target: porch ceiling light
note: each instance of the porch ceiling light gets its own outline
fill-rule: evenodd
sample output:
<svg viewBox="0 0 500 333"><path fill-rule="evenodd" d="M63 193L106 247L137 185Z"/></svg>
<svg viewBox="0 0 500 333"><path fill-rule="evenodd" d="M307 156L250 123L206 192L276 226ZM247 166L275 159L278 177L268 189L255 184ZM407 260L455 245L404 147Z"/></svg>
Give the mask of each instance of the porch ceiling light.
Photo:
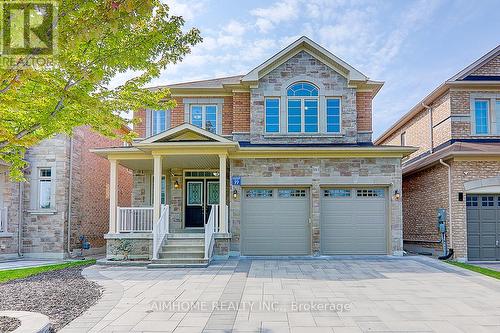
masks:
<svg viewBox="0 0 500 333"><path fill-rule="evenodd" d="M216 172L213 172L213 176L217 177L221 175L220 174L218 171L214 171Z"/></svg>

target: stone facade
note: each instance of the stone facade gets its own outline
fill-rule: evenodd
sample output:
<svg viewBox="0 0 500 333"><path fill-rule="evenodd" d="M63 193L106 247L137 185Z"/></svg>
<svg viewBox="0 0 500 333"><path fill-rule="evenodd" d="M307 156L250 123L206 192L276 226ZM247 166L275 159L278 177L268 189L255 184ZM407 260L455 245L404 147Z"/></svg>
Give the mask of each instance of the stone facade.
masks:
<svg viewBox="0 0 500 333"><path fill-rule="evenodd" d="M85 127L75 128L71 141L66 135L58 135L53 138L45 140L27 151L26 156L28 166L25 170L26 183L14 183L9 180L7 170L0 173L4 183L2 202L8 213L8 236L0 234L0 257L17 256L19 251L24 257L45 258L63 258L68 256L68 243L71 251L79 252L81 245L79 238L83 234L91 244L92 253L102 253L106 250L103 235L107 232L109 225L109 162L89 152L89 148L120 145L120 141L104 138ZM41 209L37 208L38 182L38 168L51 168L52 174L52 205L50 209ZM130 205L132 179L130 171L120 167L120 180L123 185L120 190L120 203L125 206ZM71 238L68 242L68 218L71 209ZM21 222L21 248L18 247L18 227ZM19 190L22 194L21 207L19 207ZM68 204L71 194L71 208ZM18 214L22 212L21 221ZM70 176L72 180L70 192Z"/></svg>
<svg viewBox="0 0 500 333"><path fill-rule="evenodd" d="M251 110L250 121L250 137L252 143L280 143L284 144L297 143L357 143L356 89L348 87L347 79L306 52L302 51L295 55L260 79L258 87L251 90L250 105ZM326 97L332 96L341 97L342 113L341 121L342 134L336 135L321 132L321 123L319 134L305 134L295 133L289 135L282 133L265 134L264 101L266 97L280 97L281 127L283 131L286 117L286 91L289 86L298 81L306 81L315 84L319 89L319 118L322 119L320 111L325 109Z"/></svg>
<svg viewBox="0 0 500 333"><path fill-rule="evenodd" d="M107 240L106 244L106 258L109 259L123 260L126 256L130 259L140 259L147 260L151 259L153 243L152 245L152 237L146 237L143 235L126 235L119 238L113 238L106 236Z"/></svg>
<svg viewBox="0 0 500 333"><path fill-rule="evenodd" d="M356 159L254 159L230 159L230 170L231 176L240 176L243 184L250 186L255 179L263 180L267 185L289 185L282 181L299 182L303 186L310 187L311 197L312 241L312 253L319 253L320 249L320 187L333 184L367 185L367 184L384 186L389 188L389 193L393 193L396 189L401 192L401 168L399 159L368 158ZM390 230L391 254L397 255L402 253L402 205L400 201L390 199L389 220ZM231 251L240 252L241 208L241 194L235 198L231 196L230 208L231 232L232 236L231 245Z"/></svg>

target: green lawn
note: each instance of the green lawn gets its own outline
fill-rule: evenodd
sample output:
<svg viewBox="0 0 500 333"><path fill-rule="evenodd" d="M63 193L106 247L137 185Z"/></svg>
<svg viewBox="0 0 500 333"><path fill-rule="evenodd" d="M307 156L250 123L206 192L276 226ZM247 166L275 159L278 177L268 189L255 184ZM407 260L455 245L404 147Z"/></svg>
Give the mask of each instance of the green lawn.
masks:
<svg viewBox="0 0 500 333"><path fill-rule="evenodd" d="M477 266L469 264L459 262L448 260L444 262L446 262L450 264L479 273L484 275L498 279L500 279L500 272L490 269Z"/></svg>
<svg viewBox="0 0 500 333"><path fill-rule="evenodd" d="M96 260L94 259L88 259L90 260L73 261L59 264L55 264L35 267L22 268L6 270L0 270L0 283L16 279L24 278L30 276L49 271L59 270L70 267L76 267L86 265L95 264Z"/></svg>

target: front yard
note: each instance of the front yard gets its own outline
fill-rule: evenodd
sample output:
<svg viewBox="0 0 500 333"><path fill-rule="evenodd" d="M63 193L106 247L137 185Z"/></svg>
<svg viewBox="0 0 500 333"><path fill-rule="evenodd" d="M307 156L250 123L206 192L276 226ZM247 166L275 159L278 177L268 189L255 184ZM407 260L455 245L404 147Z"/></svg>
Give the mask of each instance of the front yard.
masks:
<svg viewBox="0 0 500 333"><path fill-rule="evenodd" d="M58 330L80 315L101 297L102 291L99 285L84 278L81 274L82 269L95 263L94 259L84 261L77 261L60 264L0 271L0 311L5 310L30 311L44 314L49 317L54 330Z"/></svg>

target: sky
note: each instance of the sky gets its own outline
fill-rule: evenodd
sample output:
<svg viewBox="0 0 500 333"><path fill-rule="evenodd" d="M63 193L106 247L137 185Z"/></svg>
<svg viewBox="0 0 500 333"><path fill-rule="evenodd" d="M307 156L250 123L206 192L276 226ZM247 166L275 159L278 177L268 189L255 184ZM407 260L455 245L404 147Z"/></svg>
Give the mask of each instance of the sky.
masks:
<svg viewBox="0 0 500 333"><path fill-rule="evenodd" d="M168 67L151 85L164 84L235 75L245 74L303 35L307 36L372 79L386 82L373 103L373 114L374 140L378 136L437 86L495 47L500 44L500 0L351 0L279 0L273 1L251 0L164 0L169 6L172 14L183 16L186 21L186 28L195 27L201 31L203 42L195 46L182 62Z"/></svg>

